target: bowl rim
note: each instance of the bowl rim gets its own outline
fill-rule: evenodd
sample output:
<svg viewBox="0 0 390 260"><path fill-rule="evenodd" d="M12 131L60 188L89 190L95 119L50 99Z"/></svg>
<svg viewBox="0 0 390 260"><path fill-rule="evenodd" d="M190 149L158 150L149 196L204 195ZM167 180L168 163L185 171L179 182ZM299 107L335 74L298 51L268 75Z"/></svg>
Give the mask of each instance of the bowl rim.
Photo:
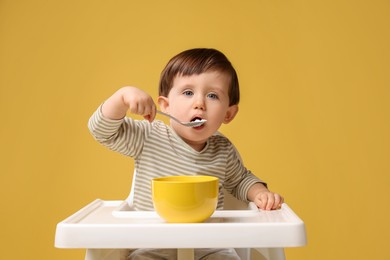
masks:
<svg viewBox="0 0 390 260"><path fill-rule="evenodd" d="M218 177L205 175L172 175L170 176L166 176L154 178L153 177L152 182L157 183L197 183L210 182L219 181Z"/></svg>

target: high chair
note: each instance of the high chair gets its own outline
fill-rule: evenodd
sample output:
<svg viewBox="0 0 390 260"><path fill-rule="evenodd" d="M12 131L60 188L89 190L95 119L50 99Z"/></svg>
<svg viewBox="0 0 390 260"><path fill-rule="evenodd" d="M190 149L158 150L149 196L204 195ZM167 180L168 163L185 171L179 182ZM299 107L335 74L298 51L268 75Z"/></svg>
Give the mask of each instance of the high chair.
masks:
<svg viewBox="0 0 390 260"><path fill-rule="evenodd" d="M129 248L178 248L178 260L194 260L194 248L234 248L242 260L250 260L253 254L252 260L285 260L284 247L298 247L306 245L306 233L304 223L286 204L282 204L282 209L271 211L259 211L253 202L248 204L236 199L225 191L224 210L215 212L205 223L171 224L163 222L155 212L141 212L132 210L133 194L133 187L126 201L104 201L97 199L58 224L56 229L55 246L59 248L87 248L85 260L125 260L129 252Z"/></svg>
<svg viewBox="0 0 390 260"><path fill-rule="evenodd" d="M143 212L131 210L127 201L105 201L97 199L64 220L57 224L55 242L55 248L83 248L87 249L85 260L124 260L128 254L128 248L178 248L178 260L194 260L193 248L235 248L241 259L250 259L250 248L257 248L253 252L260 252L251 259L266 260L285 260L283 247L298 247L306 245L306 234L304 224L287 205L283 204L281 210L269 211L259 211L252 202L249 210L228 210L236 207L238 203L230 201L229 195L227 195L226 210L217 211L207 220L203 223L184 223L180 224L166 223L153 211Z"/></svg>

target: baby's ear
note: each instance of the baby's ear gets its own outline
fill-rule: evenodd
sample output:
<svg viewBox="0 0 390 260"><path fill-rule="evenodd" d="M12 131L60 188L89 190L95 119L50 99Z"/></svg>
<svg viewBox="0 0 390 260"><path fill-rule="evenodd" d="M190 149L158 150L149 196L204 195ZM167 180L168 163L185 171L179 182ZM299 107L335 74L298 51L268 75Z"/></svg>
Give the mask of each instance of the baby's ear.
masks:
<svg viewBox="0 0 390 260"><path fill-rule="evenodd" d="M163 96L159 96L157 102L158 100L158 104L160 108L163 112L168 112L169 105L169 101L167 97Z"/></svg>
<svg viewBox="0 0 390 260"><path fill-rule="evenodd" d="M239 108L238 109L238 105L233 105L229 107L226 113L225 118L223 122L223 123L227 124L231 122L235 117L238 112Z"/></svg>

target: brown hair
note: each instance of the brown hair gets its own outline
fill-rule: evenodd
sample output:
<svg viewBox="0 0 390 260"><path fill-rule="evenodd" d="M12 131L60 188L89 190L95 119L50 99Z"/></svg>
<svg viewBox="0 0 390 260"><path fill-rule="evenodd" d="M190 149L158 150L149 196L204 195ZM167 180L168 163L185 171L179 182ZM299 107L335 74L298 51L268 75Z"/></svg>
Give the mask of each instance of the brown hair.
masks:
<svg viewBox="0 0 390 260"><path fill-rule="evenodd" d="M184 76L197 75L205 72L216 71L226 73L230 76L231 80L229 88L229 106L235 105L239 103L240 96L238 79L237 74L231 63L223 53L215 49L199 48L194 49L190 49L182 52L173 57L168 63L161 74L159 88L159 95L167 97L173 85L174 78L178 75Z"/></svg>

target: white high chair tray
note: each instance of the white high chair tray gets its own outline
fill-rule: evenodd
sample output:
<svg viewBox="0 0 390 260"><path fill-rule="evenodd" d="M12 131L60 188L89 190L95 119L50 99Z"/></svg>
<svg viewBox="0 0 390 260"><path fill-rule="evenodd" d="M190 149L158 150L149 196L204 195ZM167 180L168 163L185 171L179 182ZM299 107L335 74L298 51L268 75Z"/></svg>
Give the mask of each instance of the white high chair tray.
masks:
<svg viewBox="0 0 390 260"><path fill-rule="evenodd" d="M63 221L57 224L55 243L56 248L213 248L232 247L236 248L289 247L298 247L306 244L306 235L304 223L285 203L280 210L270 211L264 211L252 208L247 210L228 210L216 211L207 221L200 223L167 223L154 212L136 211L131 211L126 201L105 201L97 199Z"/></svg>

